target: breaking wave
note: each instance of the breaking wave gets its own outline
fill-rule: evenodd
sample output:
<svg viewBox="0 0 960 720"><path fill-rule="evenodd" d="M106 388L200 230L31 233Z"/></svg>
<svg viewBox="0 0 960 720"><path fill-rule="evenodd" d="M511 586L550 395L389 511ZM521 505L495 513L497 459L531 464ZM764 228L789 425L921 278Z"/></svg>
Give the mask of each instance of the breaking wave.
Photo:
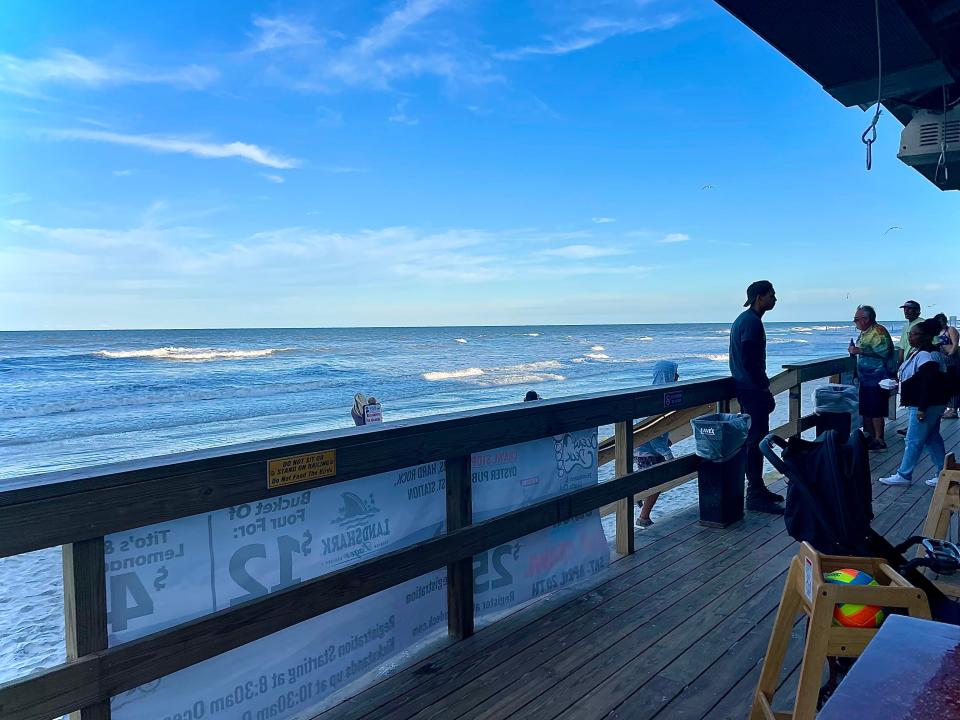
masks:
<svg viewBox="0 0 960 720"><path fill-rule="evenodd" d="M202 361L261 358L280 353L291 352L293 348L273 348L253 350L239 350L208 348L165 347L150 349L136 350L121 350L117 351L103 350L94 354L98 356L109 359L151 359L181 361Z"/></svg>
<svg viewBox="0 0 960 720"><path fill-rule="evenodd" d="M421 374L424 380L431 381L464 381L483 386L508 385L524 383L541 382L549 380L562 381L567 377L551 372L543 372L562 368L562 363L556 360L545 360L499 367L485 368L474 367L463 369L444 371L433 371Z"/></svg>
<svg viewBox="0 0 960 720"><path fill-rule="evenodd" d="M457 338L454 340L456 343L465 344L468 342L465 338L464 338Z"/></svg>
<svg viewBox="0 0 960 720"><path fill-rule="evenodd" d="M603 353L599 352L593 352L595 353L590 353L585 356L591 359L598 360L602 360L609 359L609 356Z"/></svg>
<svg viewBox="0 0 960 720"><path fill-rule="evenodd" d="M457 380L476 377L484 375L484 371L480 368L466 368L466 369L447 371L435 371L422 374L423 379L429 381Z"/></svg>
<svg viewBox="0 0 960 720"><path fill-rule="evenodd" d="M601 345L593 345L590 349L595 352L599 352L605 350L605 348Z"/></svg>

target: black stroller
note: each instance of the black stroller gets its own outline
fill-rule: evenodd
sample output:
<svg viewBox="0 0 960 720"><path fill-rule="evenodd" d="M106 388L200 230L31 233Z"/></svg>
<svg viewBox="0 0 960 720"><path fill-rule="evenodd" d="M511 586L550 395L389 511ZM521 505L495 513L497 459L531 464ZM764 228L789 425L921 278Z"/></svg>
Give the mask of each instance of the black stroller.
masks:
<svg viewBox="0 0 960 720"><path fill-rule="evenodd" d="M788 483L785 507L785 525L790 536L799 541L807 541L820 553L882 558L915 586L926 593L933 619L960 626L960 604L947 596L919 570L926 567L941 575L950 575L960 570L960 550L954 543L914 536L895 546L870 527L873 518L871 479L868 452L863 434L855 431L846 441L834 430L828 430L813 441L796 438L785 440L771 433L760 444L760 450L770 463L786 477ZM827 699L852 662L831 658L830 679L821 691L819 706ZM909 560L904 554L916 544L924 548L924 555Z"/></svg>

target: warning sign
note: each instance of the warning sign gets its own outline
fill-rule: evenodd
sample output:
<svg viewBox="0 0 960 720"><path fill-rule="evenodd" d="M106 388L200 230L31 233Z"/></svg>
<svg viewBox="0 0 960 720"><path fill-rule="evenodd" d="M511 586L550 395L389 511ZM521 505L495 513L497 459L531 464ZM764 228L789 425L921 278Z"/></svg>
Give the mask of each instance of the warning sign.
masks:
<svg viewBox="0 0 960 720"><path fill-rule="evenodd" d="M336 476L336 450L327 450L317 453L313 453L270 460L268 464L267 485L271 489L328 477Z"/></svg>

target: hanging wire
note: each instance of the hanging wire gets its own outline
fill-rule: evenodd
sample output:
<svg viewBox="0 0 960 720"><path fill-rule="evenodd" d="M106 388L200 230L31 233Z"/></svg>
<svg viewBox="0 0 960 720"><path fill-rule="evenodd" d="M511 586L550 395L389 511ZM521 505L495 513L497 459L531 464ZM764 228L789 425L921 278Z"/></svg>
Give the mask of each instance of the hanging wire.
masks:
<svg viewBox="0 0 960 720"><path fill-rule="evenodd" d="M944 175L944 182L949 182L949 171L946 162L947 111L948 113L947 90L945 85L942 86L943 108L943 114L940 139L940 146L941 152L939 156L934 179L935 183L939 183L940 171L943 167Z"/></svg>
<svg viewBox="0 0 960 720"><path fill-rule="evenodd" d="M881 98L882 100L882 55L880 29L879 0L875 0L875 15L877 39L878 85L876 105L874 114L870 124L861 136L861 140L866 147L866 169L869 171L872 167L872 146L877 138L877 124L882 113Z"/></svg>

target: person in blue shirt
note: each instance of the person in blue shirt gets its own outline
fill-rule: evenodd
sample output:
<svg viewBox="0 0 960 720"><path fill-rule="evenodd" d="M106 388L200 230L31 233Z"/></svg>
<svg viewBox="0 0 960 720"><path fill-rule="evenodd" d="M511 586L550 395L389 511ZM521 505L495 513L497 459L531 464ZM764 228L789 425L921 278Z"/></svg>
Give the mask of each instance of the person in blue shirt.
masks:
<svg viewBox="0 0 960 720"><path fill-rule="evenodd" d="M669 432L663 434L641 445L634 449L634 468L638 471L674 458L670 447ZM673 383L679 380L678 369L678 364L672 361L660 360L654 365L651 385ZM648 527L654 523L649 514L661 493L656 493L645 498L639 503L640 511L635 524L640 527Z"/></svg>
<svg viewBox="0 0 960 720"><path fill-rule="evenodd" d="M778 514L785 512L782 506L783 497L769 490L763 482L763 457L759 449L759 443L769 432L769 416L775 407L775 401L769 389L769 379L766 373L766 337L762 319L763 315L775 307L777 300L774 288L770 281L760 280L750 284L747 290L746 308L732 324L730 336L729 363L741 411L749 415L751 423L746 442L747 509L756 511Z"/></svg>

